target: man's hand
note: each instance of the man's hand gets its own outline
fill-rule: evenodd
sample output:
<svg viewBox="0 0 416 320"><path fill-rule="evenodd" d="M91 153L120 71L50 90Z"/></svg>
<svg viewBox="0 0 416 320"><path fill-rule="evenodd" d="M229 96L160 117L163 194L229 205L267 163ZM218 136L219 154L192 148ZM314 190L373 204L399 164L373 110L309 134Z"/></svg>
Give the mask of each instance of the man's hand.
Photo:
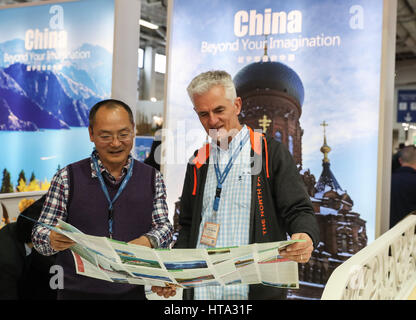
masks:
<svg viewBox="0 0 416 320"><path fill-rule="evenodd" d="M167 285L166 287L154 286L152 286L151 290L158 295L167 298L176 295L176 287L173 285ZM129 242L129 244L133 244L140 245L152 248L151 244L149 240L146 236L142 236Z"/></svg>
<svg viewBox="0 0 416 320"><path fill-rule="evenodd" d="M51 230L50 235L50 244L52 248L56 251L62 251L67 249L75 244L75 242L67 237L61 234Z"/></svg>
<svg viewBox="0 0 416 320"><path fill-rule="evenodd" d="M151 290L155 293L160 296L163 296L164 298L168 298L176 295L176 289L175 285L167 285L166 287L152 286Z"/></svg>
<svg viewBox="0 0 416 320"><path fill-rule="evenodd" d="M149 240L146 236L140 236L140 237L129 242L129 244L132 244L144 246L151 248L152 248L151 244Z"/></svg>
<svg viewBox="0 0 416 320"><path fill-rule="evenodd" d="M279 250L279 254L283 257L296 262L303 263L307 263L309 260L314 249L312 240L307 233L297 233L292 235L291 240L296 240L300 239L307 240L304 242L298 242L290 245L281 250Z"/></svg>

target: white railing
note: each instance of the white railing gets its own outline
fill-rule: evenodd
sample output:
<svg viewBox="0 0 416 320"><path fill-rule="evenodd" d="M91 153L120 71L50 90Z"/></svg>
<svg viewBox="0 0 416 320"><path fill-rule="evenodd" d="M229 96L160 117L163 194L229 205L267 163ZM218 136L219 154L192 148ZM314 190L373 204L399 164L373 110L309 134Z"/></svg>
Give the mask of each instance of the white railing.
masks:
<svg viewBox="0 0 416 320"><path fill-rule="evenodd" d="M2 226L2 218L4 214L3 211L3 207L6 208L8 214L11 222L20 214L19 207L19 202L25 198L37 200L47 191L35 191L31 192L22 192L10 193L0 194L0 226Z"/></svg>
<svg viewBox="0 0 416 320"><path fill-rule="evenodd" d="M386 232L377 239L357 253L334 270L326 285L321 300L396 300L407 299L416 285L416 211L413 214L408 216L391 229Z"/></svg>

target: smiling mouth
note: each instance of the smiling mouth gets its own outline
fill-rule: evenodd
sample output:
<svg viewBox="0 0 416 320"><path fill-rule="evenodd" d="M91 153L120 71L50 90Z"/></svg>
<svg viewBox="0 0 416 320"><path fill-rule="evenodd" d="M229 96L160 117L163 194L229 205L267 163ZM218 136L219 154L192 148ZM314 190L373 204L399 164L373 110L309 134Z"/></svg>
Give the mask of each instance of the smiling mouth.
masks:
<svg viewBox="0 0 416 320"><path fill-rule="evenodd" d="M118 150L116 151L108 151L108 153L115 155L121 154L123 151L124 150Z"/></svg>
<svg viewBox="0 0 416 320"><path fill-rule="evenodd" d="M221 126L219 127L213 128L209 128L209 132L210 131L215 134L217 134L221 132L219 131L223 131L226 130L222 127L224 126Z"/></svg>

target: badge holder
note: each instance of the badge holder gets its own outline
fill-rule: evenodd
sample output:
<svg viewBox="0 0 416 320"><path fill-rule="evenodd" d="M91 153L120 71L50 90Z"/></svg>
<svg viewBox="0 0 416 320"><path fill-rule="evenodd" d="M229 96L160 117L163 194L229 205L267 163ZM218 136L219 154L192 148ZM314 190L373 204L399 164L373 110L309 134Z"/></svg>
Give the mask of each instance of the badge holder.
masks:
<svg viewBox="0 0 416 320"><path fill-rule="evenodd" d="M215 247L217 241L219 230L220 225L215 223L207 222L206 222L204 226L204 227L201 238L200 243L203 244L213 247Z"/></svg>

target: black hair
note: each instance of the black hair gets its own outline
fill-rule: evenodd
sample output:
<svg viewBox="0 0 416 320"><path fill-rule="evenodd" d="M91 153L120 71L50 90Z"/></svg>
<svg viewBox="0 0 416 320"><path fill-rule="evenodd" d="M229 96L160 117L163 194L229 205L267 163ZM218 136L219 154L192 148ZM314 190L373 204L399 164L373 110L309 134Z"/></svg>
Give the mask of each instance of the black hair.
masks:
<svg viewBox="0 0 416 320"><path fill-rule="evenodd" d="M127 112L129 116L129 120L134 127L134 119L133 114L131 109L127 104L120 100L112 99L107 99L99 102L94 105L91 109L89 113L89 126L92 130L95 117L95 116L97 112L101 107L114 108L120 107L124 108Z"/></svg>
<svg viewBox="0 0 416 320"><path fill-rule="evenodd" d="M403 162L409 163L416 164L416 147L413 145L407 145L399 151L399 156L398 154L399 159Z"/></svg>
<svg viewBox="0 0 416 320"><path fill-rule="evenodd" d="M28 243L32 242L31 237L32 230L35 223L28 219L22 216L23 215L32 219L38 220L46 197L46 194L32 204L23 211L21 213L18 217L16 222L17 226L16 225L17 233L17 237L19 241L24 243Z"/></svg>

